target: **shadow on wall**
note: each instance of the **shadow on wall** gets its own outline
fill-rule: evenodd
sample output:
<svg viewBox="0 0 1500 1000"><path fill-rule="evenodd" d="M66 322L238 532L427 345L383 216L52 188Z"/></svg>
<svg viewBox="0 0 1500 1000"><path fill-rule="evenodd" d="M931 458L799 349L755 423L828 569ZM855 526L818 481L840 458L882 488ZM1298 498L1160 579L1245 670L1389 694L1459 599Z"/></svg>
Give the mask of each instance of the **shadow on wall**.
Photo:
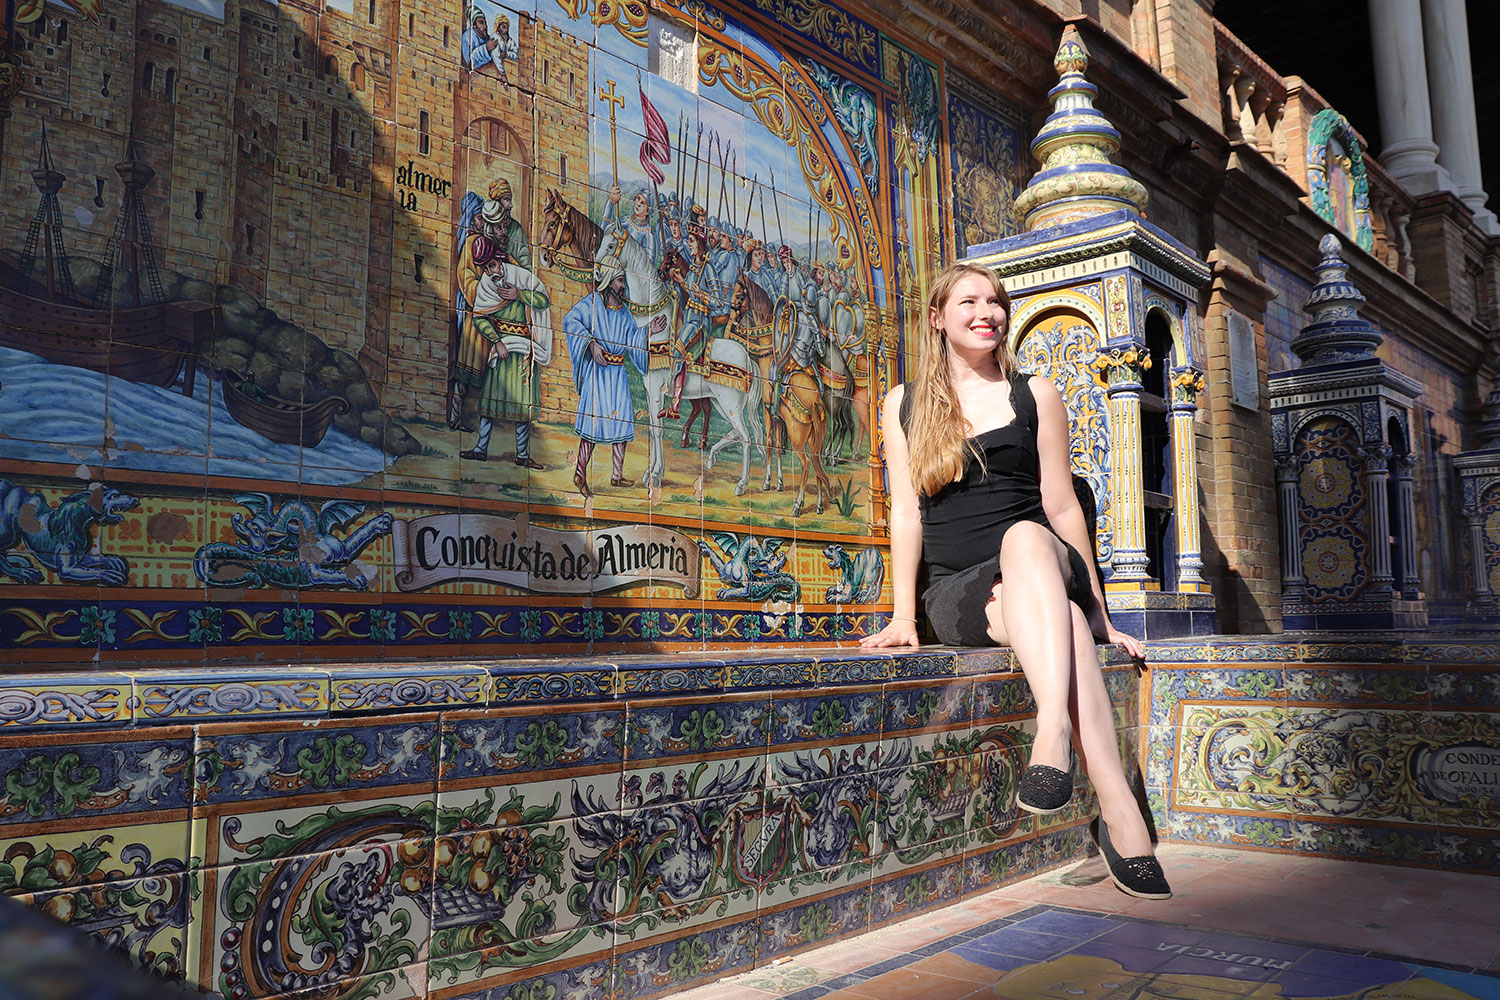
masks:
<svg viewBox="0 0 1500 1000"><path fill-rule="evenodd" d="M437 259L434 230L404 208L394 169L405 131L395 120L391 53L397 48L396 6L381 0L356 13L332 4L323 15L255 0L226 7L212 0L190 7L145 0L119 8L48 6L5 38L5 58L19 67L22 83L0 135L5 189L18 195L0 214L0 346L54 363L27 369L36 398L11 400L43 421L27 439L76 447L56 421L45 420L47 394L88 412L105 404L90 397L108 392L117 427L129 432L129 409L151 410L138 440L118 440L120 447L170 451L172 428L211 410L210 396L223 395L229 418L272 442L315 446L330 427L393 458L421 450L418 439L389 418L411 409L391 388L391 306L423 298L438 315L446 292L429 272L419 284L416 261ZM131 391L149 385L178 390L174 399ZM117 377L114 383L78 374L79 367ZM7 366L30 360L6 354Z"/></svg>
<svg viewBox="0 0 1500 1000"><path fill-rule="evenodd" d="M1254 635L1280 632L1280 581L1276 581L1274 589L1257 594L1242 575L1230 566L1209 522L1205 520L1201 533L1205 578L1214 582L1216 633L1230 635ZM1208 510L1201 485L1199 495L1200 510Z"/></svg>

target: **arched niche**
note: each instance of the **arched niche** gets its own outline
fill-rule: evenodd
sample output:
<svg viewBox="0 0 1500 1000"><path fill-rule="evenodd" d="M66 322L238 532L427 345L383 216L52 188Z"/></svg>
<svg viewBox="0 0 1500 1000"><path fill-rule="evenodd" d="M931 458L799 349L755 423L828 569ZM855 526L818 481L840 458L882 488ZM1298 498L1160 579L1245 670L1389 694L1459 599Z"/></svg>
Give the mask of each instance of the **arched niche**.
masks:
<svg viewBox="0 0 1500 1000"><path fill-rule="evenodd" d="M1063 396L1070 417L1070 455L1074 474L1085 481L1094 495L1099 563L1107 564L1113 551L1110 474L1112 467L1109 413L1103 386L1097 381L1090 366L1102 343L1103 314L1092 300L1076 293L1057 293L1039 297L1018 309L1009 334L1019 370L1047 376Z"/></svg>
<svg viewBox="0 0 1500 1000"><path fill-rule="evenodd" d="M1300 460L1296 485L1296 535L1301 554L1306 596L1309 602L1354 600L1365 589L1370 577L1367 498L1362 479L1361 440L1359 428L1338 410L1321 410L1308 414L1295 431L1293 450Z"/></svg>
<svg viewBox="0 0 1500 1000"><path fill-rule="evenodd" d="M1312 206L1319 216L1349 237L1362 249L1372 252L1374 243L1367 174L1358 137L1345 117L1331 109L1325 109L1314 116L1308 131L1306 165Z"/></svg>

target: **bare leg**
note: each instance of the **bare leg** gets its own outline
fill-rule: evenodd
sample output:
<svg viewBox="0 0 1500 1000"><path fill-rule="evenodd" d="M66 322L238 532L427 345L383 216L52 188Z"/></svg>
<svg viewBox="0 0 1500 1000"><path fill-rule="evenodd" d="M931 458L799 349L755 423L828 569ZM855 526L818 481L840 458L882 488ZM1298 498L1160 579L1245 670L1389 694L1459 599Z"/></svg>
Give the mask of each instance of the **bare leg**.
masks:
<svg viewBox="0 0 1500 1000"><path fill-rule="evenodd" d="M1096 641L1081 609L1071 603L1073 644L1075 650L1070 711L1074 725L1076 743L1082 763L1099 799L1101 815L1108 827L1113 845L1124 858L1153 854L1149 833L1123 767L1111 704L1098 659Z"/></svg>
<svg viewBox="0 0 1500 1000"><path fill-rule="evenodd" d="M1123 769L1110 701L1098 660L1096 643L1082 611L1067 599L1067 583L1072 573L1062 544L1044 527L1023 522L1007 531L1000 557L1001 574L1011 585L996 584L987 613L990 637L1014 648L1037 705L1037 733L1030 762L1067 769L1069 737L1074 737L1082 762L1098 796L1102 815L1117 850L1126 858L1153 853L1149 833Z"/></svg>
<svg viewBox="0 0 1500 1000"><path fill-rule="evenodd" d="M1070 605L1066 593L1065 551L1050 530L1031 522L1020 522L1007 531L1000 554L1000 570L1004 579L1024 582L1023 586L1008 586L1006 601L993 603L988 607L992 638L996 616L1000 618L1004 634L1017 655L1037 705L1036 734L1030 762L1068 770L1071 729L1069 706L1074 661Z"/></svg>

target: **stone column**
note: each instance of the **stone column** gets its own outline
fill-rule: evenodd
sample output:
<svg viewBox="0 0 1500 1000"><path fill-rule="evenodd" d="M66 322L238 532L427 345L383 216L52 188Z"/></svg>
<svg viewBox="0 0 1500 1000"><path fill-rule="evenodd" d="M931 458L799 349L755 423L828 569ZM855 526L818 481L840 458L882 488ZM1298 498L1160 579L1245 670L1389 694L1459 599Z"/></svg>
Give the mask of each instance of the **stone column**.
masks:
<svg viewBox="0 0 1500 1000"><path fill-rule="evenodd" d="M1493 594L1490 584L1485 549L1484 516L1477 508L1466 508L1465 513L1468 527L1469 549L1471 557L1473 592L1472 604L1488 605L1491 601Z"/></svg>
<svg viewBox="0 0 1500 1000"><path fill-rule="evenodd" d="M1298 504L1298 482L1301 471L1301 459L1295 455L1283 455L1276 458L1276 475L1278 491L1279 522L1282 557L1283 599L1302 600L1306 583L1303 571Z"/></svg>
<svg viewBox="0 0 1500 1000"><path fill-rule="evenodd" d="M1110 515L1114 534L1111 583L1145 583L1148 579L1149 558L1145 549L1142 437L1140 399L1142 372L1153 363L1145 349L1133 346L1103 348L1091 366L1104 374L1110 414L1112 470Z"/></svg>
<svg viewBox="0 0 1500 1000"><path fill-rule="evenodd" d="M1363 483L1368 514L1370 565L1370 584L1377 594L1391 592L1393 580L1390 556L1390 515L1386 493L1389 476L1388 462L1393 449L1385 443L1360 448L1360 457L1363 463Z"/></svg>
<svg viewBox="0 0 1500 1000"><path fill-rule="evenodd" d="M1170 380L1171 403L1170 424L1175 481L1178 564L1178 590L1203 589L1201 543L1197 494L1195 424L1196 405L1195 399L1205 386L1203 374L1190 366L1173 371Z"/></svg>
<svg viewBox="0 0 1500 1000"><path fill-rule="evenodd" d="M1426 55L1433 137L1438 147L1437 161L1448 173L1457 195L1476 215L1476 223L1491 234L1500 233L1495 214L1485 208L1486 194L1483 190L1472 75L1470 47L1464 0L1421 0L1422 34Z"/></svg>
<svg viewBox="0 0 1500 1000"><path fill-rule="evenodd" d="M1436 163L1438 148L1433 136L1420 0L1368 0L1379 109L1379 122L1386 146L1379 159L1386 170L1412 194L1419 195L1451 187L1445 171Z"/></svg>
<svg viewBox="0 0 1500 1000"><path fill-rule="evenodd" d="M1416 535L1414 504L1414 471L1417 459L1413 454L1397 455L1397 497L1399 510L1395 512L1396 522L1400 527L1402 565L1403 597L1416 600L1421 592L1417 574Z"/></svg>

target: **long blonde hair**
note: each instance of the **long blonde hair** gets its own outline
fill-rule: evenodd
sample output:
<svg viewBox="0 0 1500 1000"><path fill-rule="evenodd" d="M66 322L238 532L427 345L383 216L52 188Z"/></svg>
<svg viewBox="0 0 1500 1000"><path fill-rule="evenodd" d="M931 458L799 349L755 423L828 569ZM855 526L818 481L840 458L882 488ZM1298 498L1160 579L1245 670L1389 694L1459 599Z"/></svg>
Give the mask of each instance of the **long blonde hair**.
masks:
<svg viewBox="0 0 1500 1000"><path fill-rule="evenodd" d="M983 465L983 455L970 438L970 427L962 412L952 383L948 342L937 322L957 284L970 275L984 276L992 285L1005 308L1007 329L1001 333L993 354L1002 374L1008 377L1014 368L1014 357L1009 344L1010 297L992 269L973 264L959 263L948 266L934 279L928 298L928 319L917 338L915 369L906 391L911 394L911 414L907 429L910 477L919 495L931 496L963 475L969 457Z"/></svg>

